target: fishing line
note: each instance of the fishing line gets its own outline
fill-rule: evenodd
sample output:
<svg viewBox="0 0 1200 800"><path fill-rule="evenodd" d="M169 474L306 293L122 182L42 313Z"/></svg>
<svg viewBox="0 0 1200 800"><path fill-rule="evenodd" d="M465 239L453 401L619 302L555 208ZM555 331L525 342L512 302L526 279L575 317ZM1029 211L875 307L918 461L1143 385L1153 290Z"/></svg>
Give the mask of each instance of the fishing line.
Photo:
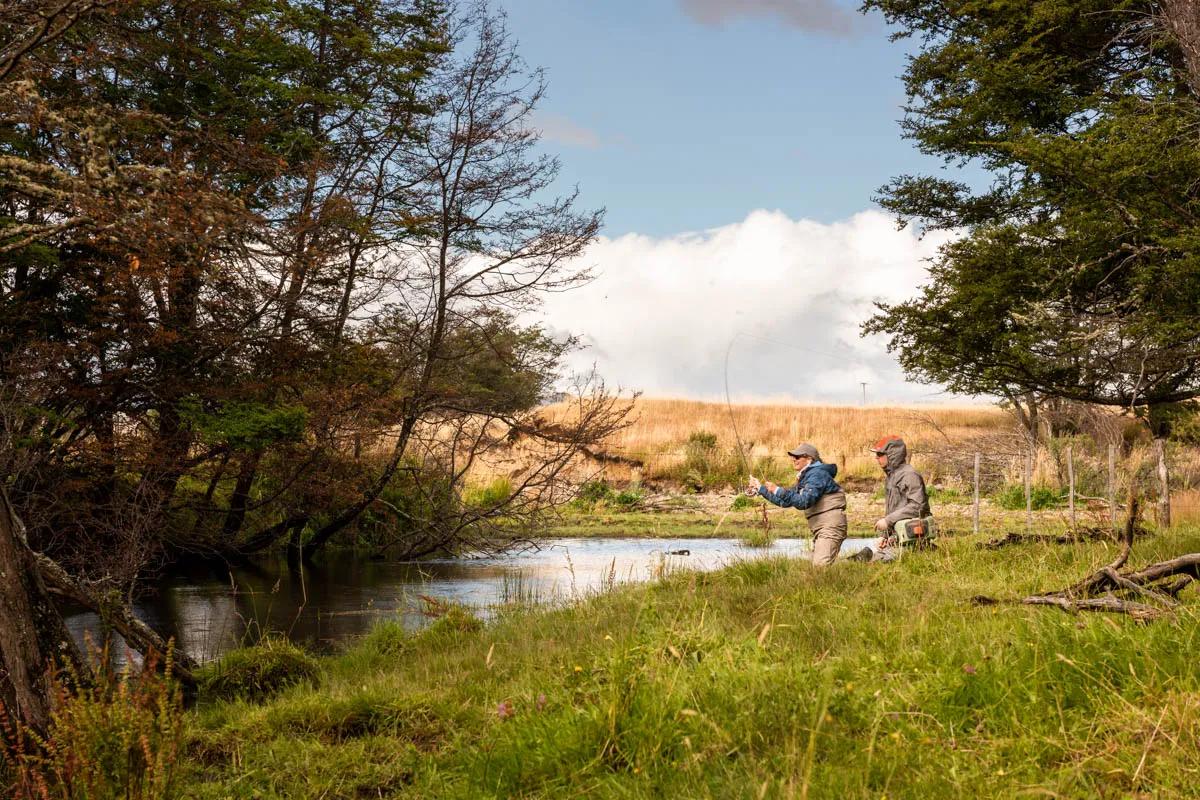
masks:
<svg viewBox="0 0 1200 800"><path fill-rule="evenodd" d="M734 342L742 332L735 332L728 344L725 356L724 367L724 384L727 408L738 448L738 453L744 472L748 475L750 471L732 408L729 386L729 359Z"/></svg>

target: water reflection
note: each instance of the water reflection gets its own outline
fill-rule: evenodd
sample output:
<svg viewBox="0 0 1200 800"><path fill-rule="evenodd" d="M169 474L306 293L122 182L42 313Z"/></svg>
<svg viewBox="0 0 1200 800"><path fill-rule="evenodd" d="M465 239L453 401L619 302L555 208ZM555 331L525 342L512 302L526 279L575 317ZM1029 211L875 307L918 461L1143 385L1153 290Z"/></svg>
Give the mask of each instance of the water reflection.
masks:
<svg viewBox="0 0 1200 800"><path fill-rule="evenodd" d="M710 570L740 559L807 554L808 540L782 539L769 548L745 548L733 539L652 540L629 538L551 540L542 549L503 557L405 562L371 561L345 553L331 553L314 564L291 566L281 557L231 568L209 564L180 564L134 607L141 617L200 661L210 660L271 630L316 650L328 650L339 641L364 634L381 619L400 620L407 627L416 629L430 620L423 612L428 602L451 601L473 606L484 616L505 600L571 601L612 583L647 580L664 571L680 568ZM97 638L99 627L95 614L69 615L67 625L80 642L87 631ZM852 552L871 541L854 539L846 541L842 552Z"/></svg>

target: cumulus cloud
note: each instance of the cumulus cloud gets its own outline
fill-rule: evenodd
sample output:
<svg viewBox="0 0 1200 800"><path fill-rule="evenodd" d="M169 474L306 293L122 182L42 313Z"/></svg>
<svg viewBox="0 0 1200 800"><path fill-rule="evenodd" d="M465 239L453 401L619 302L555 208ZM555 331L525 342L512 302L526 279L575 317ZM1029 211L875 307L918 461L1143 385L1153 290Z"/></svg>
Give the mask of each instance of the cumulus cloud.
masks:
<svg viewBox="0 0 1200 800"><path fill-rule="evenodd" d="M599 134L578 124L562 115L549 112L537 111L531 116L531 127L539 131L543 139L549 142L590 149L596 149L602 146L604 142Z"/></svg>
<svg viewBox="0 0 1200 800"><path fill-rule="evenodd" d="M755 211L741 222L702 232L656 238L635 234L598 240L582 258L598 276L586 287L549 297L543 309L544 322L550 331L579 335L587 347L573 356L571 367L581 371L594 363L608 382L655 395L717 399L724 396L725 360L729 352L728 381L735 400L782 399L844 403L860 402L864 380L870 402L911 402L928 399L938 388L907 384L880 337L860 338L859 324L873 313L873 301L909 298L926 279L925 260L946 238L932 235L921 240L909 230L898 231L888 214L868 210L833 224L791 219L781 212Z"/></svg>
<svg viewBox="0 0 1200 800"><path fill-rule="evenodd" d="M719 25L729 20L751 17L764 17L773 18L802 30L845 35L854 32L861 24L861 18L848 9L838 5L834 0L680 0L683 10L691 17L702 24Z"/></svg>

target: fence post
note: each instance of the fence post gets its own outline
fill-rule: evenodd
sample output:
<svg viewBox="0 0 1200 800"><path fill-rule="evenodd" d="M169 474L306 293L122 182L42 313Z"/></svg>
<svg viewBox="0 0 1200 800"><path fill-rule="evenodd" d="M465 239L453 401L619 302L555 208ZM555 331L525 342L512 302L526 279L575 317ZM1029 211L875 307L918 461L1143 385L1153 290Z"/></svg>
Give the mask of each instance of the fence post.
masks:
<svg viewBox="0 0 1200 800"><path fill-rule="evenodd" d="M1157 460L1157 472L1160 483L1160 493L1158 515L1158 523L1160 528L1165 529L1170 527L1171 521L1171 510L1169 480L1169 474L1165 450L1165 438L1155 438L1154 443Z"/></svg>
<svg viewBox="0 0 1200 800"><path fill-rule="evenodd" d="M1111 443L1108 447L1108 498L1110 509L1110 522L1111 526L1115 531L1117 528L1116 485L1116 446Z"/></svg>
<svg viewBox="0 0 1200 800"><path fill-rule="evenodd" d="M1069 492L1069 512L1070 526L1073 531L1076 527L1075 488L1075 475L1073 459L1073 446L1068 445L1066 449L1066 455L1068 472Z"/></svg>
<svg viewBox="0 0 1200 800"><path fill-rule="evenodd" d="M1026 506L1026 529L1027 533L1032 533L1032 504L1031 485L1033 465L1033 453L1032 448L1027 450L1025 463L1024 478L1024 487Z"/></svg>
<svg viewBox="0 0 1200 800"><path fill-rule="evenodd" d="M974 487L973 512L973 532L977 535L980 531L980 453L974 453L974 479L973 483Z"/></svg>

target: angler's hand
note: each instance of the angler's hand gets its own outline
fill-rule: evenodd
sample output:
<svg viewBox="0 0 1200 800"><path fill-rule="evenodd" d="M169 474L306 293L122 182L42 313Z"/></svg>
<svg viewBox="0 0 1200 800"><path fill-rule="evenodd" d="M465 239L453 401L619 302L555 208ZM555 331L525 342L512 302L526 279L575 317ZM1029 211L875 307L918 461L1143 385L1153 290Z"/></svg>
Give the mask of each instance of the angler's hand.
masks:
<svg viewBox="0 0 1200 800"><path fill-rule="evenodd" d="M888 530L889 526L886 518L881 518L877 520L874 526L875 530L879 532L884 532Z"/></svg>
<svg viewBox="0 0 1200 800"><path fill-rule="evenodd" d="M754 496L758 494L761 483L755 476L751 475L745 491L746 496Z"/></svg>

